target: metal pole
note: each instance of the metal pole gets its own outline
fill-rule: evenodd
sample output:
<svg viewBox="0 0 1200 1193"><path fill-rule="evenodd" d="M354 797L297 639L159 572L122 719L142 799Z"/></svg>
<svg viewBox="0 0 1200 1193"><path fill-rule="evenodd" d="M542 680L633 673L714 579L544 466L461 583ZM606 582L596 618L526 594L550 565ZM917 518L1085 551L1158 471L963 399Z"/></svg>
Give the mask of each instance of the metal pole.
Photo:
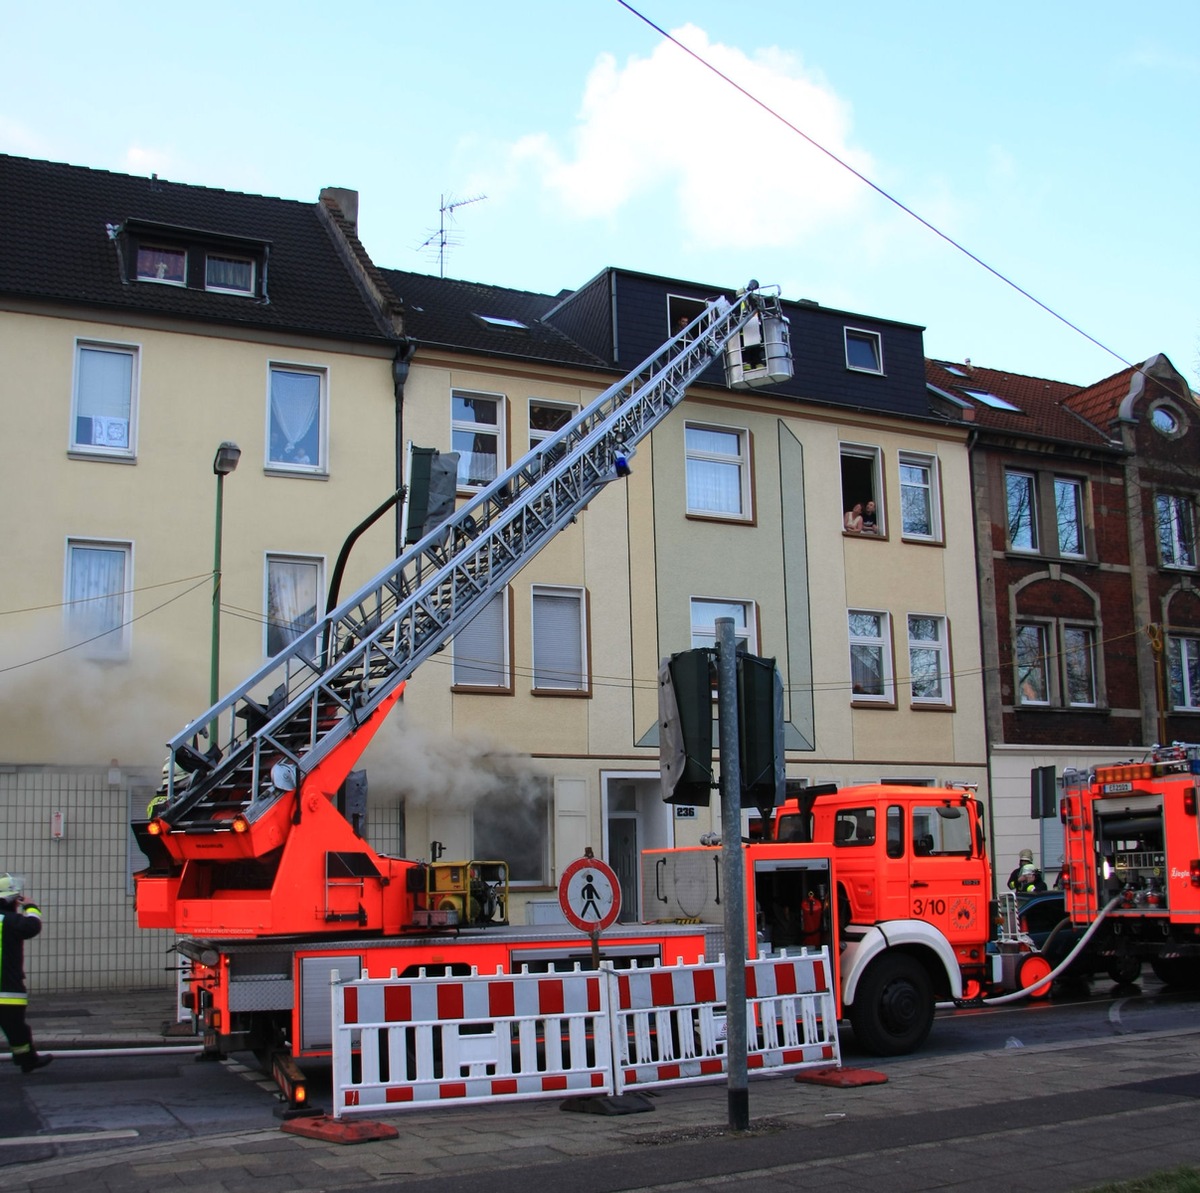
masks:
<svg viewBox="0 0 1200 1193"><path fill-rule="evenodd" d="M216 706L219 697L220 611L220 594L222 567L222 542L223 488L224 474L218 471L217 476L212 604L210 695L210 707ZM214 720L209 727L209 747L217 744L218 721Z"/></svg>
<svg viewBox="0 0 1200 1193"><path fill-rule="evenodd" d="M741 837L741 805L736 668L736 643L733 618L717 618L720 790L722 817L722 865L724 876L727 1082L728 1120L732 1130L746 1130L749 1125L746 995L745 972L747 948L745 910L744 861Z"/></svg>

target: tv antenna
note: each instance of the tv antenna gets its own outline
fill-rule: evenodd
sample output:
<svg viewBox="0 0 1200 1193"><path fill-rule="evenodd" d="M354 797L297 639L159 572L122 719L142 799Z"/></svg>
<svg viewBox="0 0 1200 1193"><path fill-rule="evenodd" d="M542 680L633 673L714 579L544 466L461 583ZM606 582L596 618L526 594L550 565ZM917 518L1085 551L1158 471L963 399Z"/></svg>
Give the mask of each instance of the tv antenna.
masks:
<svg viewBox="0 0 1200 1193"><path fill-rule="evenodd" d="M453 224L455 209L487 199L486 195L477 195L469 198L459 199L443 194L440 199L439 216L439 226L436 232L432 232L418 248L424 250L436 245L439 264L439 276L443 277L446 247L455 247L462 243L457 234L447 230L447 216Z"/></svg>

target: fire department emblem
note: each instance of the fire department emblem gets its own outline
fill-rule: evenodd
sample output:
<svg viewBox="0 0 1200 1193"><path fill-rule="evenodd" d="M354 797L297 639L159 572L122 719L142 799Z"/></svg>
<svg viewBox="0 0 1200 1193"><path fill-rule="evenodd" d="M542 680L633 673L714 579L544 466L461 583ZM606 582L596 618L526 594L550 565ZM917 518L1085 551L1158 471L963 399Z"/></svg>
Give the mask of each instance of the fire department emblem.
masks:
<svg viewBox="0 0 1200 1193"><path fill-rule="evenodd" d="M976 901L972 898L960 897L954 901L951 911L951 923L956 930L965 931L974 927L976 916Z"/></svg>

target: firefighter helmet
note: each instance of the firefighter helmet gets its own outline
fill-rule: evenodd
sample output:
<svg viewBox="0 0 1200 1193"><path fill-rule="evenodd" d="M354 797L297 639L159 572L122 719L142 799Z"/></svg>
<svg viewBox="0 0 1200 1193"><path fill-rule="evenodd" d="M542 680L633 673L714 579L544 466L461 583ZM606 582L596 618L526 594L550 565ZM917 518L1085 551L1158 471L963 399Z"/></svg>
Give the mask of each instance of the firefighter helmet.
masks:
<svg viewBox="0 0 1200 1193"><path fill-rule="evenodd" d="M1033 854L1031 849L1024 849L1019 852L1018 859L1019 863L1023 865L1032 865L1033 861Z"/></svg>
<svg viewBox="0 0 1200 1193"><path fill-rule="evenodd" d="M0 901L9 901L21 895L24 885L22 879L9 873L2 873L0 877Z"/></svg>

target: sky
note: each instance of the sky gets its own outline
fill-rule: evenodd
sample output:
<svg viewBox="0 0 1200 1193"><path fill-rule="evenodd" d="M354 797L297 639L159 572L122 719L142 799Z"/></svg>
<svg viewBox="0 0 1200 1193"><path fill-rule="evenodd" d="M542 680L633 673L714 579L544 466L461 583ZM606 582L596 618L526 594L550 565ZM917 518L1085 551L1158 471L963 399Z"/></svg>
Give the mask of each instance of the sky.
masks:
<svg viewBox="0 0 1200 1193"><path fill-rule="evenodd" d="M1086 385L1162 351L1200 389L1200 222L1195 214L1200 170L1200 1L1014 0L1003 6L929 0L759 0L751 5L720 0L461 0L451 4L361 0L343 6L299 0L205 0L205 4L0 0L0 152L311 202L325 185L360 191L360 236L377 265L547 293L578 288L608 265L734 290L752 277L792 298L925 327L926 355Z"/></svg>

